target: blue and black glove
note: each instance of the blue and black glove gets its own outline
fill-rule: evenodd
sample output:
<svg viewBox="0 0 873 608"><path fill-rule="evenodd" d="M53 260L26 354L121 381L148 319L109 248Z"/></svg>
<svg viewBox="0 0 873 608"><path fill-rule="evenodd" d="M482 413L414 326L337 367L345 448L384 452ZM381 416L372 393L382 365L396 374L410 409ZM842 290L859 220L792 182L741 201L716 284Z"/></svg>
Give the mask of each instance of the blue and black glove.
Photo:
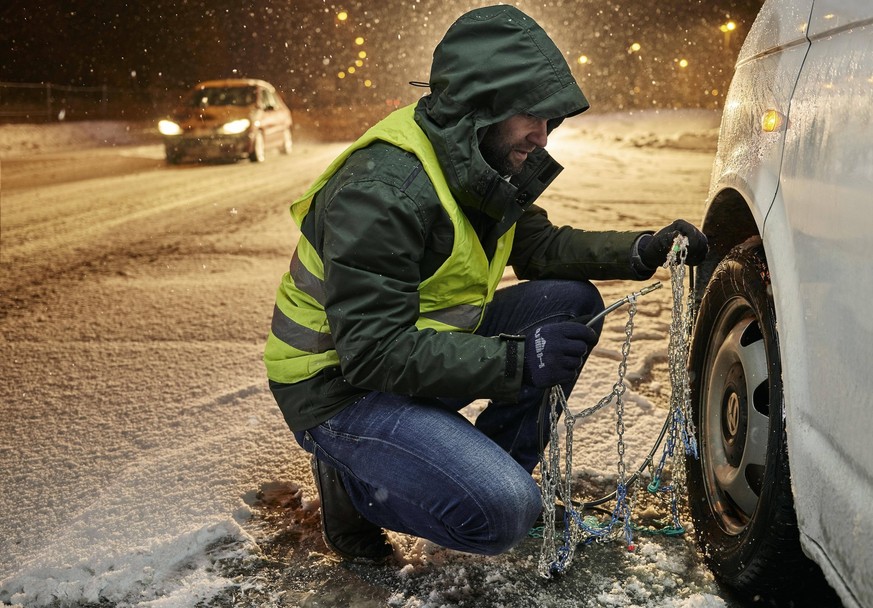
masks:
<svg viewBox="0 0 873 608"><path fill-rule="evenodd" d="M526 335L524 352L523 373L523 383L540 388L546 388L575 380L582 365L584 356L597 343L599 336L595 330L578 321L567 321L542 325L535 328Z"/></svg>
<svg viewBox="0 0 873 608"><path fill-rule="evenodd" d="M699 264L704 260L708 250L707 237L693 225L681 219L677 219L672 223L651 236L645 235L640 239L638 251L641 260L649 269L655 269L664 264L677 235L681 234L688 238L687 253L685 263L691 266Z"/></svg>

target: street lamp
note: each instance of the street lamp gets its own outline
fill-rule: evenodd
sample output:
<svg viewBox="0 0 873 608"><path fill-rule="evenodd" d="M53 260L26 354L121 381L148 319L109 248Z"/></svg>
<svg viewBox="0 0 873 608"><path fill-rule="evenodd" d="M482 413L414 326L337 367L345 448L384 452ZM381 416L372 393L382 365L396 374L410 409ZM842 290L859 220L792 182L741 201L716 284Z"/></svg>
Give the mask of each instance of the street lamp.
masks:
<svg viewBox="0 0 873 608"><path fill-rule="evenodd" d="M729 50L730 46L730 41L732 32L737 28L736 23L731 20L719 26L720 31L724 34L724 48Z"/></svg>

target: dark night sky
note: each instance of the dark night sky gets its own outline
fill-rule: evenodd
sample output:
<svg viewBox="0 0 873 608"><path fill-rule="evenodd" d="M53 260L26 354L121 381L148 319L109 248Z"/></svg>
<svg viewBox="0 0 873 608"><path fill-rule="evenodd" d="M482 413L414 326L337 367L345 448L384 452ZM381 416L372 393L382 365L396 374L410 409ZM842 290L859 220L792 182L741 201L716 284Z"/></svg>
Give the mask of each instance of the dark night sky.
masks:
<svg viewBox="0 0 873 608"><path fill-rule="evenodd" d="M405 85L408 80L427 80L432 48L455 18L472 7L494 3L474 0L382 0L337 2L321 0L264 0L257 2L190 0L113 1L75 0L7 0L0 9L0 81L176 90L189 87L204 79L231 76L261 77L274 83L295 106L319 103L347 104L354 100L381 100L403 94L413 99L422 93ZM713 89L726 85L739 46L763 0L519 0L513 3L536 19L565 51L588 95L621 106L634 86L644 88L651 98L660 86L664 99L677 92L681 84L697 105ZM336 74L352 65L362 49L368 54L354 76L339 80ZM717 27L730 18L739 26L728 42ZM688 69L680 74L677 59L688 59ZM640 54L627 52L633 41L642 45ZM589 57L588 65L575 64L580 53ZM349 18L341 22L336 14L347 10ZM365 38L361 46L354 42L358 36Z"/></svg>

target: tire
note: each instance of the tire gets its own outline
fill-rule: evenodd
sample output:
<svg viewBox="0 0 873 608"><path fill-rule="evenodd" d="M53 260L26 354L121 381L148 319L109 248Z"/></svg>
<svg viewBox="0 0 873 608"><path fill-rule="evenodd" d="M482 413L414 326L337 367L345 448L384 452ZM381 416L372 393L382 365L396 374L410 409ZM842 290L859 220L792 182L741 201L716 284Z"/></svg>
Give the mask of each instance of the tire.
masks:
<svg viewBox="0 0 873 608"><path fill-rule="evenodd" d="M720 581L744 595L784 600L795 596L805 583L821 577L819 569L803 555L800 545L790 481L785 424L780 353L769 271L759 238L735 247L715 270L704 293L695 324L689 362L690 367L692 412L699 450L699 459L687 458L689 504L699 546L710 569Z"/></svg>
<svg viewBox="0 0 873 608"><path fill-rule="evenodd" d="M258 163L264 162L266 157L266 151L265 140L263 132L259 130L255 134L252 150L249 155L249 159L251 162Z"/></svg>
<svg viewBox="0 0 873 608"><path fill-rule="evenodd" d="M165 155L167 163L171 165L176 165L180 164L182 160L182 156L179 152L171 150L172 149L167 149Z"/></svg>
<svg viewBox="0 0 873 608"><path fill-rule="evenodd" d="M283 141L281 149L281 152L286 155L291 154L293 146L292 134L290 127L284 131L283 136Z"/></svg>

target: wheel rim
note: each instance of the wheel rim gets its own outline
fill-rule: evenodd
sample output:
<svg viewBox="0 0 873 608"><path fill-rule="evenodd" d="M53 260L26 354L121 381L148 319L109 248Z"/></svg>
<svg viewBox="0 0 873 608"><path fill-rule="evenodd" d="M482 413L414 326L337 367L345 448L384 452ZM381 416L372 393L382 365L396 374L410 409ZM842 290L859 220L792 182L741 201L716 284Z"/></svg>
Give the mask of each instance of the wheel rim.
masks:
<svg viewBox="0 0 873 608"><path fill-rule="evenodd" d="M712 510L723 530L730 535L740 535L752 518L761 496L769 430L769 377L766 347L759 323L750 305L743 298L736 298L725 305L714 328L708 357L707 374L703 392L705 408L701 415L702 454L706 491Z"/></svg>

